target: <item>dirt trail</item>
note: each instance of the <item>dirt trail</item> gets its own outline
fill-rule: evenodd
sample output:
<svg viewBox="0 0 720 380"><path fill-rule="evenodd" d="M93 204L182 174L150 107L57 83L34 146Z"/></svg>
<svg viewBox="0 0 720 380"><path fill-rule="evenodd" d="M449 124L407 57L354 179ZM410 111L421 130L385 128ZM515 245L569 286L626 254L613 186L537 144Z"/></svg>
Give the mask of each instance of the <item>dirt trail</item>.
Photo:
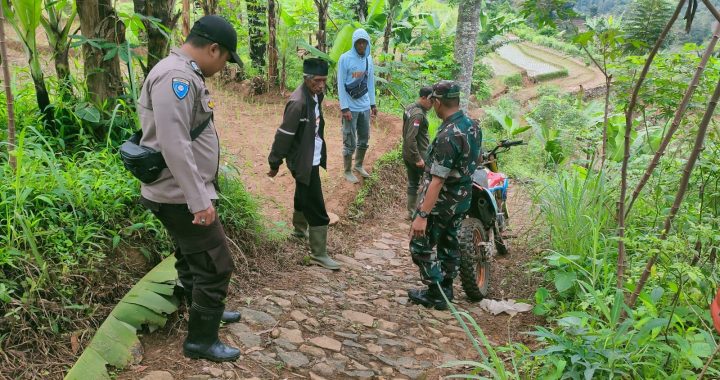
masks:
<svg viewBox="0 0 720 380"><path fill-rule="evenodd" d="M264 215L270 223L288 221L292 211L292 200L294 189L294 181L286 166L282 166L278 176L272 179L266 176L269 169L267 161L275 132L281 122L286 99L276 94L272 94L246 99L236 96L239 91L213 86L218 128L225 152L225 160L237 167L243 182L250 191L262 199ZM343 179L342 140L339 103L334 100L324 101L325 135L328 151L328 169L320 173L328 211L337 215L344 215L361 184L351 184ZM402 121L399 117L380 113L375 121L371 123L370 146L366 158L365 166L369 171L377 158L397 145L401 140Z"/></svg>
<svg viewBox="0 0 720 380"><path fill-rule="evenodd" d="M228 304L244 313L240 323L223 326L220 333L224 340L241 348L243 354L237 362L220 364L186 359L182 355L182 343L187 325L180 320L142 340L145 350L143 362L122 374L118 379L290 379L295 378L328 379L434 379L460 371L437 368L452 360L478 359L469 339L448 311L441 312L410 304L406 295L407 289L421 286L417 269L409 258L407 232L410 226L402 221L403 209L397 207L383 211L380 218L364 221L365 228L347 236L350 246L347 255L334 255L345 267L337 273L317 267L293 267L275 277L266 287L231 296ZM530 299L535 289L538 279L528 271L527 264L535 253L527 247L531 223L518 223L512 232L513 254L493 264L492 298ZM503 314L493 316L474 303L470 303L456 282L456 307L469 311L495 346L517 341L532 345L532 339L524 334L541 321L528 312L513 317ZM510 196L510 208L517 211L518 220L526 220L529 201L517 191ZM298 251L307 249L299 243Z"/></svg>
<svg viewBox="0 0 720 380"><path fill-rule="evenodd" d="M224 340L240 348L243 354L237 362L221 364L185 359L182 354L182 341L186 332L186 323L178 315L163 329L141 339L145 352L142 362L120 374L119 379L265 379L284 378L339 379L362 378L421 378L436 379L452 371L437 367L453 359L476 359L470 341L449 312L440 312L409 304L406 289L421 286L417 269L410 260L407 233L410 227L403 219L403 202L393 202L391 207L380 209L379 217L363 220L358 228L344 220L330 231L332 243L337 259L343 262L343 270L336 273L317 267L294 266L263 280L263 288L249 289L229 295L228 306L242 311L243 319L240 323L224 326L220 332ZM274 132L280 121L284 100L277 96L266 96L249 100L231 96L232 90L216 90L217 120L226 152L225 159L235 163L248 188L262 199L264 212L271 222L287 221L292 205L293 179L284 167L274 182L266 177L266 159ZM537 282L525 267L535 252L528 248L530 202L519 191L511 193L509 206L516 212L512 255L494 263L492 298L531 299ZM348 204L360 186L346 183L341 177L339 110L336 102L328 101L326 109L329 168L323 179L328 208L343 217ZM529 337L521 334L540 321L530 313L493 316L468 300L456 283L456 305L472 314L493 343L499 345L510 341L531 343ZM400 137L400 121L395 117L381 114L372 129L369 166L381 154L396 145ZM291 246L298 263L309 248L302 242Z"/></svg>

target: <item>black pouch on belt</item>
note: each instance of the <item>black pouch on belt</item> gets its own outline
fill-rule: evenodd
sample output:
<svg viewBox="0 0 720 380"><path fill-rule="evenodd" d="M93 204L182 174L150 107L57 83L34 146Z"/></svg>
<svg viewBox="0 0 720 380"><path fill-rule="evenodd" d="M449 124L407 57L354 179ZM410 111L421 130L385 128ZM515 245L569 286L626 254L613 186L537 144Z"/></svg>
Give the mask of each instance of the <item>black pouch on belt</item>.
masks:
<svg viewBox="0 0 720 380"><path fill-rule="evenodd" d="M151 183L158 179L162 170L166 168L167 166L161 153L151 148L140 145L140 141L142 137L142 130L136 132L126 141L120 146L119 153L125 167L129 171L138 179L145 184ZM213 118L213 114L200 125L189 132L193 142L205 129Z"/></svg>

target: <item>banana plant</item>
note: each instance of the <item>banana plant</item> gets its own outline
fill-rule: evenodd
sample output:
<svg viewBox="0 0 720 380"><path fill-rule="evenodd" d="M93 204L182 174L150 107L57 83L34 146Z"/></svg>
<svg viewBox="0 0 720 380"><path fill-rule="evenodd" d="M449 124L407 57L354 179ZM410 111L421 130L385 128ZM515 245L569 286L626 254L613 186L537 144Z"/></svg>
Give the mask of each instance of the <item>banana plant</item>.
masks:
<svg viewBox="0 0 720 380"><path fill-rule="evenodd" d="M356 21L349 21L341 27L336 35L329 52L325 53L303 40L298 41L301 46L310 52L315 56L326 60L334 67L337 63L341 55L352 47L352 36L354 31L358 28L364 28L370 34L371 38L375 35L377 35L384 31L385 22L388 20L385 11L386 0L372 0L369 5L369 12L365 23L362 24Z"/></svg>
<svg viewBox="0 0 720 380"><path fill-rule="evenodd" d="M560 133L559 129L536 120L530 116L525 119L535 132L538 139L542 144L546 160L546 165L551 166L560 164L565 160L566 156L562 144Z"/></svg>
<svg viewBox="0 0 720 380"><path fill-rule="evenodd" d="M46 125L53 125L54 118L52 110L50 106L50 100L39 59L39 53L37 48L36 31L41 24L42 12L42 2L34 0L0 0L5 11L8 21L20 38L27 56L31 74L34 85L39 110L44 113Z"/></svg>
<svg viewBox="0 0 720 380"><path fill-rule="evenodd" d="M500 126L503 132L505 138L512 138L532 128L530 125L522 126L520 123L519 119L498 108L491 107L491 108L486 109L486 113L492 117L495 124Z"/></svg>
<svg viewBox="0 0 720 380"><path fill-rule="evenodd" d="M64 95L70 95L72 90L71 87L71 76L69 66L69 55L70 41L69 34L77 14L77 10L74 2L67 0L60 0L52 1L44 0L43 4L46 14L41 16L40 22L45 31L50 45L53 51L53 56L56 73L60 81L62 91ZM66 9L69 9L69 13L65 17Z"/></svg>

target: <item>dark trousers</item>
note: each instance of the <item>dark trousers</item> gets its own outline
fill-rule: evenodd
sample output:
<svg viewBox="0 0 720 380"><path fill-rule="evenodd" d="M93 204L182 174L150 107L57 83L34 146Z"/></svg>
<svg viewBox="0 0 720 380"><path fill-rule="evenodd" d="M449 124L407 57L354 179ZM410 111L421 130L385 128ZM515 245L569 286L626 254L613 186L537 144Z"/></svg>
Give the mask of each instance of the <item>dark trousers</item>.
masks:
<svg viewBox="0 0 720 380"><path fill-rule="evenodd" d="M420 168L414 163L410 163L403 159L406 169L408 178L407 193L409 195L417 195L419 187L424 171L425 170Z"/></svg>
<svg viewBox="0 0 720 380"><path fill-rule="evenodd" d="M296 185L294 197L294 210L303 213L310 227L329 225L329 218L326 212L319 173L319 166L313 166L311 171L310 184L306 185L296 181Z"/></svg>
<svg viewBox="0 0 720 380"><path fill-rule="evenodd" d="M412 237L410 244L410 250L412 259L419 269L423 283L427 284L438 283L445 279L454 279L457 275L459 269L460 257L458 233L464 214L457 214L447 219L442 218L437 215L431 214L427 220L427 228L423 237ZM437 253L432 249L437 246Z"/></svg>
<svg viewBox="0 0 720 380"><path fill-rule="evenodd" d="M185 289L192 292L193 302L203 307L214 308L223 307L234 266L223 227L218 217L211 225L205 226L192 224L193 214L189 212L187 204L162 204L141 198L141 203L153 212L169 232L175 246L175 255L177 259L175 266L181 283Z"/></svg>

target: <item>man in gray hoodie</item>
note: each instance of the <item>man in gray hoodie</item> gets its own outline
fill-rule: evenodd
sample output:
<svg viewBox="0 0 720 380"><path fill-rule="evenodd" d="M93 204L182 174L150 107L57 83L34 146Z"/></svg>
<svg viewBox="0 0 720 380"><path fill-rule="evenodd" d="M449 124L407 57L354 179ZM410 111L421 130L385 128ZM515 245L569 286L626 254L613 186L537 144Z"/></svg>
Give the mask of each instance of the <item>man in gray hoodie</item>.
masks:
<svg viewBox="0 0 720 380"><path fill-rule="evenodd" d="M358 179L352 172L353 168L363 177L368 178L369 174L363 167L364 157L369 146L370 126L370 116L375 117L377 113L375 98L375 84L374 67L371 55L370 35L364 30L360 28L353 33L352 48L341 55L338 64L337 82L343 125L343 140L344 176L346 180L352 183L357 183ZM356 153L354 168L352 165L352 153Z"/></svg>

